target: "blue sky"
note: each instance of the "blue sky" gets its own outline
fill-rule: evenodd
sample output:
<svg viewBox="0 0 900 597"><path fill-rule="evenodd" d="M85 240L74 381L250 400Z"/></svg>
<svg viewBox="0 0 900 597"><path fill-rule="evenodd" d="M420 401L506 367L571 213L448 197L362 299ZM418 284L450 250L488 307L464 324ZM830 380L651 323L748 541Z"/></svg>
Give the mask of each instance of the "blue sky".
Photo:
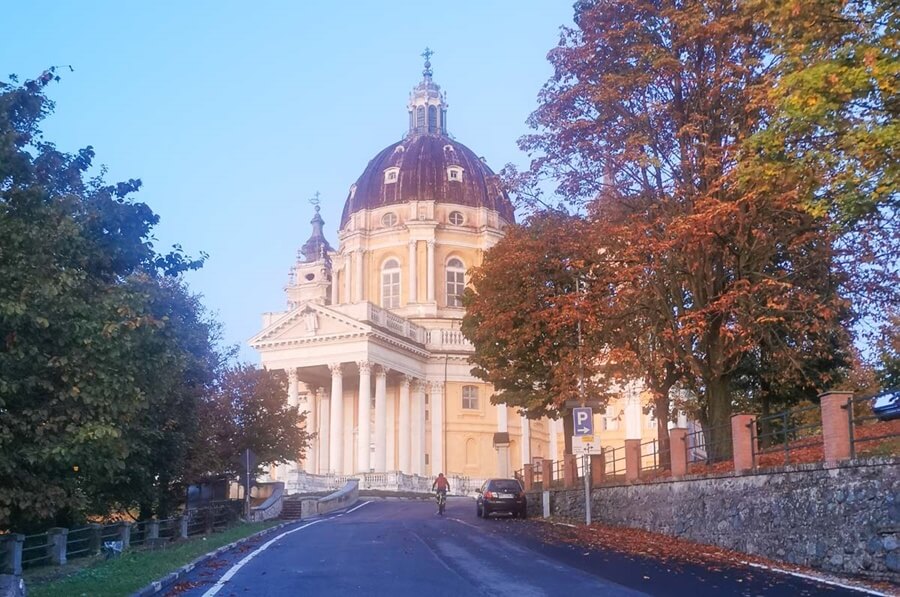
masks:
<svg viewBox="0 0 900 597"><path fill-rule="evenodd" d="M32 78L49 66L71 64L75 69L49 90L58 110L44 125L45 136L66 151L93 144L99 164L107 165L109 181L140 177L145 185L138 197L162 217L155 234L160 248L179 242L190 255L205 251L211 256L202 271L188 275L188 283L225 325L226 342L242 344L241 357L257 360L245 342L259 329L261 312L285 308L283 288L296 251L309 235L312 209L307 200L319 190L328 238L336 246L336 228L347 191L377 151L402 137L407 124L406 103L410 89L421 79L423 48L432 47L434 79L448 93L450 132L498 170L508 162L525 165L528 159L516 148L516 139L527 131L525 119L536 106L537 92L552 73L545 54L558 42L560 26L571 22L572 2L547 0L427 2L295 2L287 1L71 2L33 0L6 3L0 23L0 74Z"/></svg>

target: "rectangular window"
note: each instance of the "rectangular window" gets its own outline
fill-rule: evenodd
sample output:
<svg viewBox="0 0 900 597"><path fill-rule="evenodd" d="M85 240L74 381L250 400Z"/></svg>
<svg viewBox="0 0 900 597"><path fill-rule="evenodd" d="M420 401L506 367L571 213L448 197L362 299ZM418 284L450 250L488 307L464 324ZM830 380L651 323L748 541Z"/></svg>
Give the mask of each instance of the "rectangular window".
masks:
<svg viewBox="0 0 900 597"><path fill-rule="evenodd" d="M447 271L447 304L451 307L462 307L462 298L465 287L465 274L461 271Z"/></svg>
<svg viewBox="0 0 900 597"><path fill-rule="evenodd" d="M478 399L478 387L476 386L467 385L462 387L462 408L465 409L476 410L479 408Z"/></svg>
<svg viewBox="0 0 900 597"><path fill-rule="evenodd" d="M385 271L382 278L383 290L383 307L387 309L394 309L400 307L400 271Z"/></svg>

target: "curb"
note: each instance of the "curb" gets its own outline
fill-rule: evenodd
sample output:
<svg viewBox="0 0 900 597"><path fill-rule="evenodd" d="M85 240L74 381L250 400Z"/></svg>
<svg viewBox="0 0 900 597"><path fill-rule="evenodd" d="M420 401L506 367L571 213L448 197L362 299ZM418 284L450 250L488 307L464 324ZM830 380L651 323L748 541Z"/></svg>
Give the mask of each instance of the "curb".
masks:
<svg viewBox="0 0 900 597"><path fill-rule="evenodd" d="M134 593L129 597L148 597L157 594L173 585L181 578L197 567L242 544L266 535L283 528L301 522L299 519L278 524L218 548L213 551L201 556L158 580L151 583Z"/></svg>

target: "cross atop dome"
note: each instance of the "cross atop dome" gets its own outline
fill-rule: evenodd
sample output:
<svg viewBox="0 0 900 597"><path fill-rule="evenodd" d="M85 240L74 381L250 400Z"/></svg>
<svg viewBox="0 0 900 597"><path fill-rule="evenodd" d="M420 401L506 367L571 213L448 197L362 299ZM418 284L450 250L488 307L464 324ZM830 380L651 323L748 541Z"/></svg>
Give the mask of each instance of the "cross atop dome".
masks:
<svg viewBox="0 0 900 597"><path fill-rule="evenodd" d="M426 47L424 51L421 55L425 60L423 74L426 78L431 78L433 74L431 68L430 58L434 53L430 48Z"/></svg>
<svg viewBox="0 0 900 597"><path fill-rule="evenodd" d="M440 86L433 82L432 78L433 72L431 66L430 58L434 55L434 51L426 47L421 56L425 59L423 74L423 80L413 89L408 106L409 114L409 136L415 136L425 134L447 135L446 118L447 106L445 94L441 92Z"/></svg>

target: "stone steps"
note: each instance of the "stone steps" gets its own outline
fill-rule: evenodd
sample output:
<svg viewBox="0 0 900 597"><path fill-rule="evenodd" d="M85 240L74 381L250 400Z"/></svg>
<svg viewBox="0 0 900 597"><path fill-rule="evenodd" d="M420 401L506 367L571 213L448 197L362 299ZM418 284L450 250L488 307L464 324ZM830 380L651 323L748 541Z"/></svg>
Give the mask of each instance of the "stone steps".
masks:
<svg viewBox="0 0 900 597"><path fill-rule="evenodd" d="M301 518L302 500L285 500L282 506L282 510L279 518L287 520L297 520Z"/></svg>

